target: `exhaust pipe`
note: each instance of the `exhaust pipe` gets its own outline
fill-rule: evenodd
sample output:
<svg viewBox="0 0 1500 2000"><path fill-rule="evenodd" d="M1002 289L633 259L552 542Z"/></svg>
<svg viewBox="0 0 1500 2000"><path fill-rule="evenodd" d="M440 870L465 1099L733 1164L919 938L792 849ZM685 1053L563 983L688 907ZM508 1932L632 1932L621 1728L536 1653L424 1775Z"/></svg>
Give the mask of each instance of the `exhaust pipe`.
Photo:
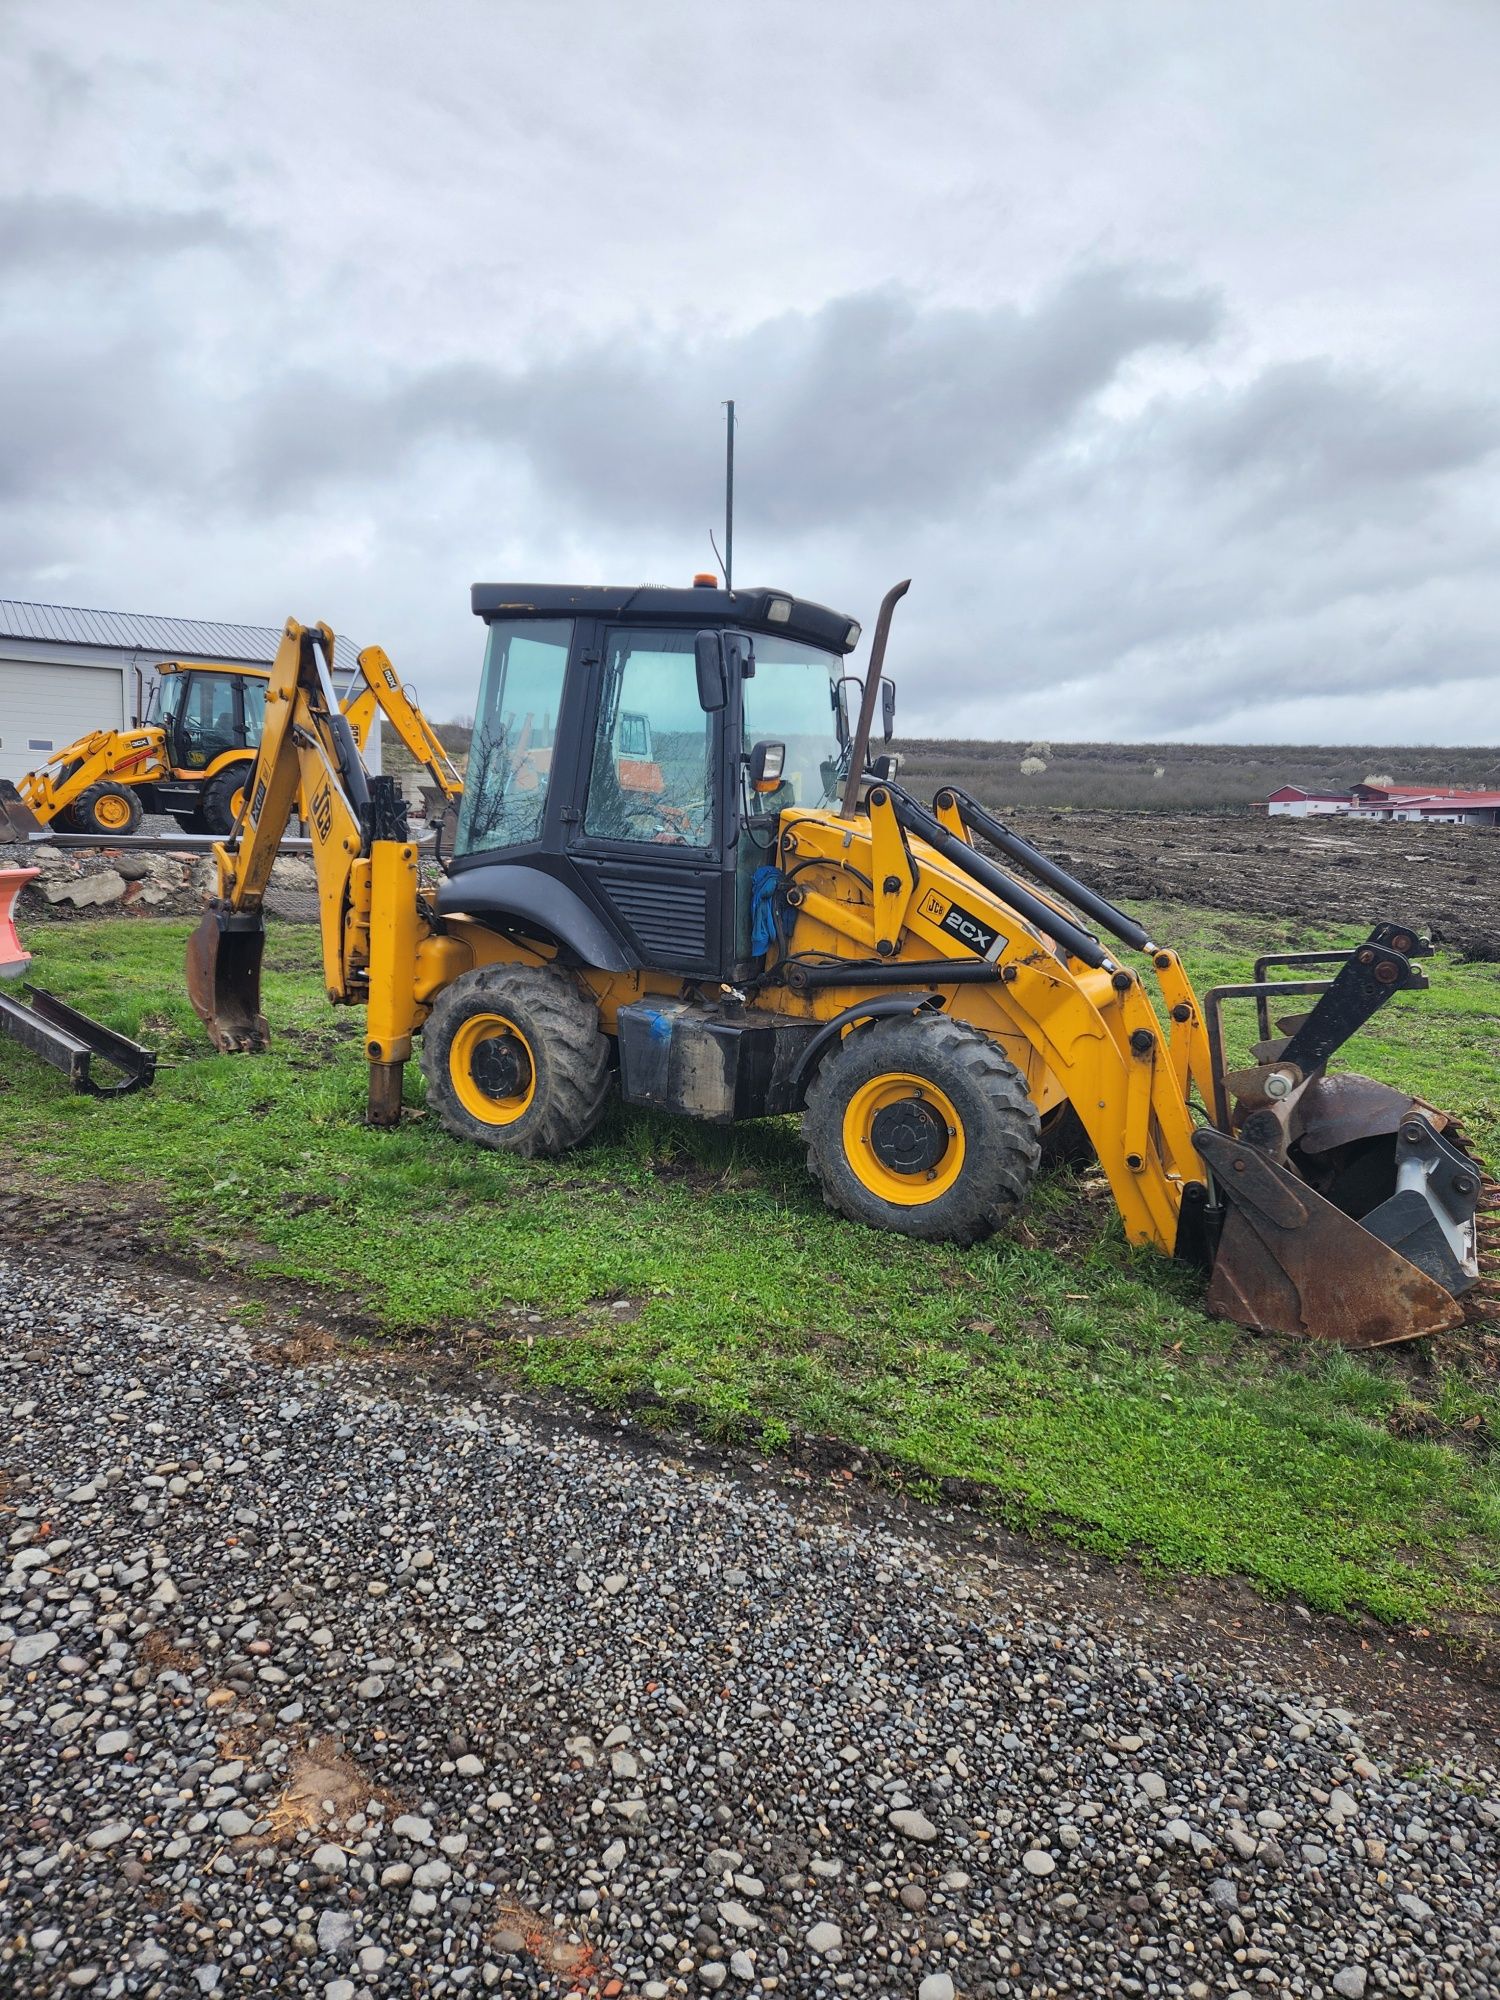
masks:
<svg viewBox="0 0 1500 2000"><path fill-rule="evenodd" d="M259 913L234 913L215 898L188 942L185 965L188 996L215 1046L223 1053L259 1053L270 1047L269 1025L260 1010L260 985L265 926Z"/></svg>

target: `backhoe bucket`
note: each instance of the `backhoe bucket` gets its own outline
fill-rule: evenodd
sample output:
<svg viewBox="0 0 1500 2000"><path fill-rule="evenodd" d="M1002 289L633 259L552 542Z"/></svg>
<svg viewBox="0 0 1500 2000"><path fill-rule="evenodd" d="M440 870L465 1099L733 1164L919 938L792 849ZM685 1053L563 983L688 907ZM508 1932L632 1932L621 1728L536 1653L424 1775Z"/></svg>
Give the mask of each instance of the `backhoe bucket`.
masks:
<svg viewBox="0 0 1500 2000"><path fill-rule="evenodd" d="M258 1053L269 1047L269 1026L260 1011L260 980L265 932L260 914L235 914L213 901L187 944L186 981L189 998L218 1050L225 1053Z"/></svg>

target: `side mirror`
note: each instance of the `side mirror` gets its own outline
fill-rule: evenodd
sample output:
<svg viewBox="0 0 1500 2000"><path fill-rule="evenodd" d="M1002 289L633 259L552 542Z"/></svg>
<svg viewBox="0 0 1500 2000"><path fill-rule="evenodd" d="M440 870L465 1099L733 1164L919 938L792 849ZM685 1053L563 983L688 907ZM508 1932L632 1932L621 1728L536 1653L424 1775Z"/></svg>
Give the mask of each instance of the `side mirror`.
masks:
<svg viewBox="0 0 1500 2000"><path fill-rule="evenodd" d="M696 634L694 646L698 699L701 710L710 714L722 711L727 703L727 689L721 635L712 629Z"/></svg>
<svg viewBox="0 0 1500 2000"><path fill-rule="evenodd" d="M883 678L881 686L883 740L887 743L891 742L894 732L895 710L895 686L892 680Z"/></svg>
<svg viewBox="0 0 1500 2000"><path fill-rule="evenodd" d="M751 790L757 794L774 792L782 782L787 749L783 742L759 741L754 745L749 757L749 771Z"/></svg>

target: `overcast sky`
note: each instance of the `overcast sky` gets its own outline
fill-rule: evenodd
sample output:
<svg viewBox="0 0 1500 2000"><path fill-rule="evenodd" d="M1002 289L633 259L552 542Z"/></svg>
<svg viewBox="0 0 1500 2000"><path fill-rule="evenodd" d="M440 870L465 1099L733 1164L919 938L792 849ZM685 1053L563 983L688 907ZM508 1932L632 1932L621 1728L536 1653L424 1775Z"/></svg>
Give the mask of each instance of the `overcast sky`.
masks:
<svg viewBox="0 0 1500 2000"><path fill-rule="evenodd" d="M1500 278L1495 101L1500 13L1493 0L1359 0L1323 5L915 0L539 0L245 0L0 0L0 596L275 624L290 613L384 645L437 716L470 710L482 639L467 600L471 581L683 582L713 561L707 532L722 522L722 398L740 404L735 574L829 602L866 623L891 580L914 578L891 641L904 732L1006 737L1456 743L1500 740Z"/></svg>

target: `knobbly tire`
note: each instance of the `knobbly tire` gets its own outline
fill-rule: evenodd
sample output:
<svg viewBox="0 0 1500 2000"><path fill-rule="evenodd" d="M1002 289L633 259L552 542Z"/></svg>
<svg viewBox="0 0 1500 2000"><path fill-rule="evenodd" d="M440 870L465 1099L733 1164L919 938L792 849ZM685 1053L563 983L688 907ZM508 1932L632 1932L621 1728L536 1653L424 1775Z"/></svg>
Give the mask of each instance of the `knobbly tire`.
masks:
<svg viewBox="0 0 1500 2000"><path fill-rule="evenodd" d="M422 1032L421 1060L429 1105L448 1132L461 1139L528 1157L557 1155L582 1142L598 1124L610 1093L610 1045L601 1031L596 1003L564 973L537 967L501 965L478 968L460 977L440 993Z"/></svg>
<svg viewBox="0 0 1500 2000"><path fill-rule="evenodd" d="M73 803L68 815L73 831L90 834L127 836L137 831L143 816L142 802L131 788L107 782L101 782L86 788Z"/></svg>
<svg viewBox="0 0 1500 2000"><path fill-rule="evenodd" d="M1065 1101L1051 1110L1042 1118L1040 1128L1041 1162L1043 1172L1067 1171L1082 1172L1097 1161L1096 1150L1072 1102Z"/></svg>
<svg viewBox="0 0 1500 2000"><path fill-rule="evenodd" d="M205 785L200 795L198 810L193 816L203 831L221 837L231 833L236 820L235 799L243 791L253 767L249 763L227 767Z"/></svg>
<svg viewBox="0 0 1500 2000"><path fill-rule="evenodd" d="M851 1034L822 1064L808 1091L802 1126L810 1170L829 1206L855 1221L924 1239L970 1244L984 1240L1005 1224L1023 1204L1040 1165L1039 1119L1022 1075L994 1042L967 1024L930 1015L885 1021Z"/></svg>

